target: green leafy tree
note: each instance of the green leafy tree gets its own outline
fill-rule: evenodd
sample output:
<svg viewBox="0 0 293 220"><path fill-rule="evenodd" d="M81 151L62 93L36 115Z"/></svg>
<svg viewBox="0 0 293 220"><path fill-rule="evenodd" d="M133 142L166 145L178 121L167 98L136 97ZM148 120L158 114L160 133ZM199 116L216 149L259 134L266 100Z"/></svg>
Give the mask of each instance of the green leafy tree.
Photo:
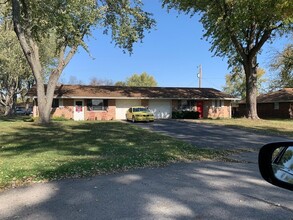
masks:
<svg viewBox="0 0 293 220"><path fill-rule="evenodd" d="M270 66L272 71L276 72L276 77L272 80L271 81L269 86L270 90L274 90L284 88L293 88L293 44L290 44L286 45L283 51L279 53L276 54L272 60Z"/></svg>
<svg viewBox="0 0 293 220"><path fill-rule="evenodd" d="M34 77L28 64L18 40L17 36L13 30L13 23L11 17L5 16L7 12L8 7L1 7L0 12L1 16L0 23L0 104L5 108L4 115L12 114L16 103L17 97L18 96L24 99L24 96L29 88L34 84ZM45 72L50 71L52 65L54 65L54 59L50 59L49 56L53 54L51 47L53 42L46 41L42 41L41 46L40 53L42 58L41 62L44 67ZM48 76L45 73L44 76Z"/></svg>
<svg viewBox="0 0 293 220"><path fill-rule="evenodd" d="M246 95L246 86L245 73L242 67L234 67L232 72L231 73L226 75L225 77L226 81L226 85L223 88L224 91L229 94L242 99L245 99ZM258 84L258 94L261 93L262 89L262 83L266 82L266 79L264 78L265 70L258 68L257 72Z"/></svg>
<svg viewBox="0 0 293 220"><path fill-rule="evenodd" d="M226 84L223 88L223 91L229 94L242 99L245 98L246 91L245 86L245 75L242 70L236 67L237 68L233 68L232 72L230 74L226 74L225 78L226 82Z"/></svg>
<svg viewBox="0 0 293 220"><path fill-rule="evenodd" d="M158 85L154 77L150 75L145 72L141 73L143 74L133 74L131 77L127 78L125 83L121 82L117 82L116 85L125 86L142 87L156 87Z"/></svg>
<svg viewBox="0 0 293 220"><path fill-rule="evenodd" d="M91 35L91 31L95 28L101 28L105 34L110 34L114 42L125 51L132 52L133 44L143 38L146 30L150 30L154 25L154 20L150 18L152 15L142 10L142 4L140 0L77 0L60 1L54 0L12 0L7 2L11 8L15 31L25 56L33 72L36 82L40 120L41 124L50 122L50 114L54 91L63 70L77 51L78 47L81 46L88 51L84 38ZM50 73L48 77L47 86L44 86L45 82L44 77L44 68L41 62L40 51L40 42L53 36L56 44L54 57L57 57L55 65Z"/></svg>
<svg viewBox="0 0 293 220"><path fill-rule="evenodd" d="M253 119L258 119L256 104L257 90L257 69L258 67L257 56L263 46L267 41L272 41L277 36L292 31L293 21L293 4L288 0L199 0L195 1L181 0L163 0L163 6L167 6L169 9L174 8L192 16L198 12L201 16L201 21L205 30L204 37L211 42L211 50L215 55L228 58L230 67L239 64L243 66L245 73L247 113L247 117Z"/></svg>
<svg viewBox="0 0 293 220"><path fill-rule="evenodd" d="M22 93L26 88L26 81L29 81L31 74L29 67L24 57L21 49L19 45L14 31L9 28L9 25L2 23L0 27L0 104L4 109L4 115L9 115L13 113L13 109L15 105L17 99L17 95Z"/></svg>
<svg viewBox="0 0 293 220"><path fill-rule="evenodd" d="M119 81L115 83L115 86L127 86L125 82L121 81Z"/></svg>

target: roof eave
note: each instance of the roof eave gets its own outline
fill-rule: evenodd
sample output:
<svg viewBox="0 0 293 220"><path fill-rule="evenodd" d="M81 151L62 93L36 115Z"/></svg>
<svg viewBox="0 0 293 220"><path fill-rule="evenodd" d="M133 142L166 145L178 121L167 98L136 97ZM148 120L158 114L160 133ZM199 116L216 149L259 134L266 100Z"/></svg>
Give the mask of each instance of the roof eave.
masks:
<svg viewBox="0 0 293 220"><path fill-rule="evenodd" d="M97 96L61 96L55 95L54 98L67 99L118 99L123 100L130 99L134 99L155 100L219 100L234 101L241 100L237 98L220 98L222 97L214 98L207 98L199 97L195 98L189 97L175 97L177 98L171 97L115 97ZM37 98L37 96L29 96L27 97L33 98Z"/></svg>

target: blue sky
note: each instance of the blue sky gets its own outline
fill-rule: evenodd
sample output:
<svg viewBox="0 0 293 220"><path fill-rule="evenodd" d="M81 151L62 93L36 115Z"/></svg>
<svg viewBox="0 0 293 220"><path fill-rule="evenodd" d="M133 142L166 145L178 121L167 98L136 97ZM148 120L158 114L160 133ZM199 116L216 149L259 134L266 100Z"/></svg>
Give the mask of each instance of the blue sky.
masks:
<svg viewBox="0 0 293 220"><path fill-rule="evenodd" d="M130 56L127 52L126 54L112 43L110 36L103 35L98 31L94 31L94 38L90 38L87 42L91 53L91 56L81 48L68 65L61 76L61 81L66 82L73 76L87 84L92 77L111 80L114 82L123 81L132 74L146 72L154 77L160 86L173 87L198 87L198 80L197 75L198 71L198 67L201 63L203 72L202 87L215 88L221 90L225 83L225 75L229 73L227 60L219 57L213 57L213 53L209 51L210 45L207 41L201 39L203 31L202 25L198 22L199 18L198 16L191 18L188 15L180 14L174 11L168 13L166 9L162 9L160 1L145 1L145 10L152 13L157 23L156 28L146 35L142 43L135 44L133 54ZM283 39L277 41L273 44L269 44L264 47L262 55L259 58L260 67L267 68L272 52L278 48L281 48L288 41Z"/></svg>

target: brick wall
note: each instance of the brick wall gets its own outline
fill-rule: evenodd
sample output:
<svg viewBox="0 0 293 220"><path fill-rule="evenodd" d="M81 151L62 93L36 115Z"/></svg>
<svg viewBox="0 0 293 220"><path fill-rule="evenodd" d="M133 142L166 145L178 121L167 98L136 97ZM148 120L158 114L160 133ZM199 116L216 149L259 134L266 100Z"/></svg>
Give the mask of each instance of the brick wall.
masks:
<svg viewBox="0 0 293 220"><path fill-rule="evenodd" d="M223 106L221 107L212 107L213 103L213 101L202 101L203 103L203 118L230 118L231 116L231 109L230 104L231 106L231 101L221 101L223 102ZM178 105L180 100L172 100L172 111L177 111L178 109ZM197 111L197 102L195 102L195 106L193 106L193 111Z"/></svg>
<svg viewBox="0 0 293 220"><path fill-rule="evenodd" d="M149 106L149 100L145 99L142 99L141 101L141 105L146 107Z"/></svg>
<svg viewBox="0 0 293 220"><path fill-rule="evenodd" d="M275 109L275 104L273 103L259 103L257 104L257 108L258 116L261 118L290 118L289 108L291 103L286 102L282 103L279 103L279 109ZM245 117L246 113L246 104L239 104L238 112L240 117Z"/></svg>
<svg viewBox="0 0 293 220"><path fill-rule="evenodd" d="M223 105L220 107L213 107L213 101L204 101L203 113L203 117L206 118L230 118L231 114L231 109L230 107L231 101L224 101Z"/></svg>
<svg viewBox="0 0 293 220"><path fill-rule="evenodd" d="M95 111L88 111L88 110L85 103L85 120L114 120L116 117L116 113L115 100L108 100L108 106L107 110Z"/></svg>
<svg viewBox="0 0 293 220"><path fill-rule="evenodd" d="M73 119L74 117L74 100L72 99L63 99L63 103L57 108L52 108L52 116L55 117L62 117L68 119Z"/></svg>
<svg viewBox="0 0 293 220"><path fill-rule="evenodd" d="M107 110L99 111L88 111L87 106L86 100L84 100L84 120L116 120L116 105L115 100L108 100L108 106ZM231 114L230 101L224 101L223 107L212 107L213 101L203 101L203 118L229 118ZM63 103L60 107L52 109L52 117L63 117L67 119L74 119L74 99L63 99ZM179 100L172 100L172 111L174 111L178 108L178 104ZM149 106L149 100L141 99L141 105L145 106ZM33 109L34 111L34 117L38 117L38 110L36 105ZM287 114L289 114L288 111L289 106L287 109ZM195 110L196 112L196 105ZM281 109L281 104L280 107Z"/></svg>
<svg viewBox="0 0 293 220"><path fill-rule="evenodd" d="M57 108L52 108L51 112L51 116L54 117L62 117L68 119L73 119L74 113L74 100L72 99L63 99L63 103ZM33 112L33 117L38 117L39 115L38 107L37 107L35 102L34 101Z"/></svg>
<svg viewBox="0 0 293 220"><path fill-rule="evenodd" d="M279 103L279 109L275 109L274 103L259 103L257 107L258 114L260 118L290 118L289 112L290 104L291 103Z"/></svg>
<svg viewBox="0 0 293 220"><path fill-rule="evenodd" d="M116 113L115 100L108 100L108 106L107 110L101 111L88 111L87 106L86 100L84 100L84 109L83 107L84 113L84 120L114 120L116 115ZM52 108L51 115L53 117L62 117L68 119L74 119L74 100L72 99L63 99L63 104L61 105L57 108ZM39 116L38 107L34 105L33 110L33 114L34 118Z"/></svg>

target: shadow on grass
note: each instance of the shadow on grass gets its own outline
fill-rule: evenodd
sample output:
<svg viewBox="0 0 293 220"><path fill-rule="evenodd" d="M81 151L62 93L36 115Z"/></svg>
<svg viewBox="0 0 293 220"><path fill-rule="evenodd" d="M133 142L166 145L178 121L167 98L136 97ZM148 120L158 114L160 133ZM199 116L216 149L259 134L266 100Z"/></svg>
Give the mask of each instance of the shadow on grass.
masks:
<svg viewBox="0 0 293 220"><path fill-rule="evenodd" d="M28 188L23 188L3 194L0 198L1 210L0 219L11 219L24 217L31 218L42 216L52 219L92 219L97 216L104 219L161 219L165 218L176 219L271 219L288 219L292 214L292 200L287 191L277 188L262 181L255 164L239 164L207 162L171 166L160 169L146 169L142 171L133 171L117 175L112 175L78 181L59 181ZM212 151L201 151L189 145L171 138L141 130L129 124L115 123L64 122L56 123L48 127L22 123L15 124L12 131L0 126L0 171L1 175L18 177L18 181L26 182L24 176L39 179L56 179L60 178L86 176L101 172L108 171L113 165L114 169L126 169L128 164L135 164L143 166L173 159L180 156L183 158L194 154L198 156ZM16 181L11 178L7 182Z"/></svg>
<svg viewBox="0 0 293 220"><path fill-rule="evenodd" d="M0 178L0 187L6 187L12 184L20 185L29 180L33 181L59 179L67 177L77 177L88 176L102 173L126 170L130 168L161 165L171 161L179 161L218 157L222 154L210 150L198 149L184 142L162 135L143 130L129 124L116 122L77 122L69 121L67 122L56 122L48 126L43 126L31 123L22 123L16 122L12 130L7 131L4 127L0 128L1 137L0 144L0 158L3 162L0 165L2 172L2 178Z"/></svg>
<svg viewBox="0 0 293 220"><path fill-rule="evenodd" d="M9 116L0 116L0 122L15 122L28 121L32 121L32 117L27 115L13 115Z"/></svg>

